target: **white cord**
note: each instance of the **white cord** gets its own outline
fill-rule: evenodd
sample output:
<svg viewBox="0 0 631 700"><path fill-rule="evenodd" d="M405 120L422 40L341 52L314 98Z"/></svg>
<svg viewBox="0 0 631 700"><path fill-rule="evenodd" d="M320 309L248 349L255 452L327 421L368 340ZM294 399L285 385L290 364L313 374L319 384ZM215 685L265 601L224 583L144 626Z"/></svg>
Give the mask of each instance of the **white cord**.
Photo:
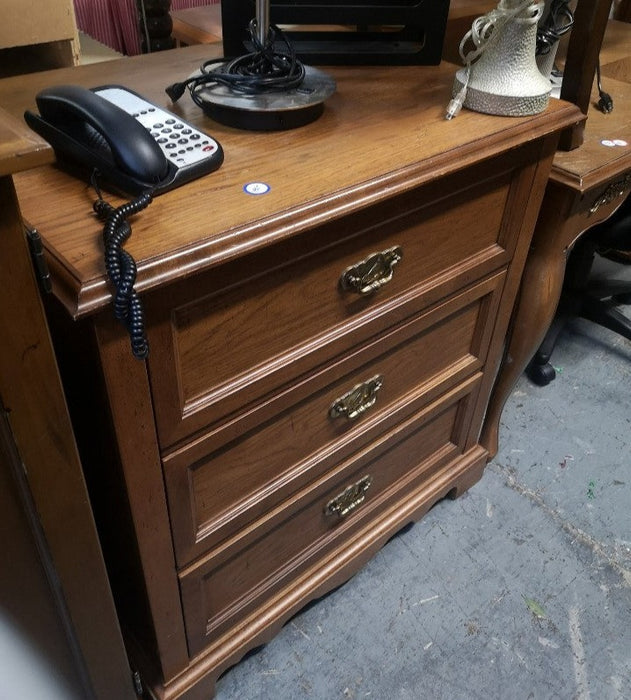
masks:
<svg viewBox="0 0 631 700"><path fill-rule="evenodd" d="M451 121L460 111L465 101L472 65L484 52L495 37L499 35L503 26L512 20L528 23L538 22L543 12L544 4L539 0L500 0L497 7L486 14L475 19L470 30L466 33L459 45L459 52L466 69L464 82L458 93L452 98L447 108L445 118ZM475 47L465 53L465 46L470 39Z"/></svg>
<svg viewBox="0 0 631 700"><path fill-rule="evenodd" d="M466 70L464 82L457 94L451 99L448 105L445 116L447 120L453 119L461 110L465 100L470 74L471 67L470 63L466 65Z"/></svg>

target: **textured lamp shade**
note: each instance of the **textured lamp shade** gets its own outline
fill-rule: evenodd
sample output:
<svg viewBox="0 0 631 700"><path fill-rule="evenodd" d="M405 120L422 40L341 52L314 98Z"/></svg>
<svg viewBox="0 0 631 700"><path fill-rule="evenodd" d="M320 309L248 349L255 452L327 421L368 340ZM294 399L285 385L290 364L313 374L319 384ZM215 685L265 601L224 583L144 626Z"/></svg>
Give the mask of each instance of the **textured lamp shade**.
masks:
<svg viewBox="0 0 631 700"><path fill-rule="evenodd" d="M494 24L478 57L469 67L458 71L454 84L454 96L466 88L463 106L475 111L498 115L513 116L524 116L538 113L546 109L551 91L550 81L540 73L535 57L536 47L537 23L543 9L543 3L521 0L500 0L497 10L490 13L490 21Z"/></svg>

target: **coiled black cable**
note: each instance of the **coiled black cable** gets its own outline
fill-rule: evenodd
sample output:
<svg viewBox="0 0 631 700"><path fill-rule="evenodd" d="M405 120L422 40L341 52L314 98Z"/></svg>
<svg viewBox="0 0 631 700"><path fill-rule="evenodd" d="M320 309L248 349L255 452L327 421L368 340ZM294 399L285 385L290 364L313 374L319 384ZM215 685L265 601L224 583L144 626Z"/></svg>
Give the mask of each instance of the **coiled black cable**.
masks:
<svg viewBox="0 0 631 700"><path fill-rule="evenodd" d="M569 0L552 0L548 13L544 20L537 29L536 50L536 55L545 55L549 53L557 41L572 28L574 21L574 16L572 11L569 6Z"/></svg>
<svg viewBox="0 0 631 700"><path fill-rule="evenodd" d="M247 54L228 61L224 58L208 60L201 65L199 74L181 82L172 84L165 89L172 102L176 102L188 87L193 100L198 106L203 107L203 102L198 93L207 85L223 85L235 92L246 94L258 94L271 91L285 91L299 87L305 76L305 66L297 59L294 48L280 29L274 25L270 25L265 42L261 42L257 35L257 19L251 19L248 29L254 50ZM277 40L281 40L287 51L278 51L275 46ZM219 70L224 63L224 68Z"/></svg>
<svg viewBox="0 0 631 700"><path fill-rule="evenodd" d="M105 265L108 276L116 290L113 303L115 317L127 328L130 338L132 353L137 359L144 359L148 356L149 348L144 326L144 313L141 302L134 288L137 270L133 257L122 247L131 234L131 227L127 218L146 208L152 201L151 191L146 191L130 201L117 208L102 199L97 187L98 198L93 205L95 213L104 222L103 239L105 250Z"/></svg>

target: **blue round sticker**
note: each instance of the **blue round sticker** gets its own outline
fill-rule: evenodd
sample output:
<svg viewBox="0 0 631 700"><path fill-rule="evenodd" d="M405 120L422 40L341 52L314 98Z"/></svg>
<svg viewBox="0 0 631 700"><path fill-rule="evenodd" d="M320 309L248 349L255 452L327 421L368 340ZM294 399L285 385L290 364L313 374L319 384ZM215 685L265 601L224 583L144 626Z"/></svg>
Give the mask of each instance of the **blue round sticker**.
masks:
<svg viewBox="0 0 631 700"><path fill-rule="evenodd" d="M268 193L271 189L269 185L265 183L261 182L253 182L245 184L243 188L246 193L252 195L260 195Z"/></svg>

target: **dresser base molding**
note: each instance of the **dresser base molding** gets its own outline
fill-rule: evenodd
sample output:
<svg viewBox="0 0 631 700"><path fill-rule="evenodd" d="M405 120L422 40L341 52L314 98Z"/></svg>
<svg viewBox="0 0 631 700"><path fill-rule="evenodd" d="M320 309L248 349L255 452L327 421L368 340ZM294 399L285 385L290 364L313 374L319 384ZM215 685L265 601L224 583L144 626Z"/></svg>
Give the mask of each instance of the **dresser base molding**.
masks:
<svg viewBox="0 0 631 700"><path fill-rule="evenodd" d="M147 691L157 700L207 700L214 696L216 682L219 676L242 659L247 652L272 640L286 622L307 604L333 590L350 579L398 532L408 525L421 519L436 503L445 498L456 499L481 479L488 457L487 451L477 445L463 456L459 456L436 473L431 480L424 482L394 505L372 520L352 538L348 539L270 599L237 626L221 636L201 654L194 658L184 672L164 683L156 680L158 674L151 666L142 652L131 640L129 646L132 663L139 670Z"/></svg>

